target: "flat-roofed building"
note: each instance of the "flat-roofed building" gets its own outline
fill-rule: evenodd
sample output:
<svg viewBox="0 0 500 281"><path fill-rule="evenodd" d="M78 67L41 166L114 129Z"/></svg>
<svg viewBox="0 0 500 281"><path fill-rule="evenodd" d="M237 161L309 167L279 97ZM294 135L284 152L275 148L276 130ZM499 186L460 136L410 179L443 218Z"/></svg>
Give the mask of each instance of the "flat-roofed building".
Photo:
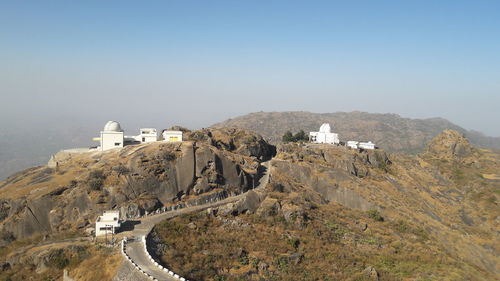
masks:
<svg viewBox="0 0 500 281"><path fill-rule="evenodd" d="M95 233L96 237L105 235L110 234L115 234L118 229L119 229L120 225L120 218L119 220L120 215L119 211L115 210L112 210L108 211L104 211L103 215L99 216L96 221Z"/></svg>
<svg viewBox="0 0 500 281"><path fill-rule="evenodd" d="M182 131L164 130L162 133L163 138L165 142L178 142L183 141L183 133Z"/></svg>

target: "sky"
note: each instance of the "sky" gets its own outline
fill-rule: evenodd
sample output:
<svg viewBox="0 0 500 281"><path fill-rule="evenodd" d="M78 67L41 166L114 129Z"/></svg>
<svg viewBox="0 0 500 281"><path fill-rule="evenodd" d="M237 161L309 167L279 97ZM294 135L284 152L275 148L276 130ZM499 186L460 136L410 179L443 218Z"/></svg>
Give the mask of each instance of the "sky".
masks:
<svg viewBox="0 0 500 281"><path fill-rule="evenodd" d="M50 125L60 120L102 125L108 120L119 120L125 128L152 125L165 128L175 124L195 128L205 127L228 118L256 111L283 111L298 110L315 112L360 111L400 114L405 117L418 118L443 117L463 127L480 131L492 136L500 136L500 1L260 1L124 1L0 1L0 126L8 130L15 124L30 126Z"/></svg>

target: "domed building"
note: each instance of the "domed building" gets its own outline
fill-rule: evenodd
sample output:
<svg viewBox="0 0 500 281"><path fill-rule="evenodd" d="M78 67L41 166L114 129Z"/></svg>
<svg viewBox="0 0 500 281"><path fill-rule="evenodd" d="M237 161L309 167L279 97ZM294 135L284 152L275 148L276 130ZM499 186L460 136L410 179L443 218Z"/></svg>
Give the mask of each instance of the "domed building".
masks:
<svg viewBox="0 0 500 281"><path fill-rule="evenodd" d="M97 148L97 150L103 151L115 148L120 148L129 145L145 143L154 142L158 141L157 130L154 128L141 128L139 135L135 136L124 136L124 132L119 122L115 121L108 121L105 125L103 129L100 133L100 137L94 138L93 141L98 141L101 143Z"/></svg>
<svg viewBox="0 0 500 281"><path fill-rule="evenodd" d="M107 150L114 148L123 147L124 145L124 133L119 123L115 121L108 121L105 125L103 129L100 133L100 137L92 139L95 141L99 141L100 145L97 149L102 151Z"/></svg>
<svg viewBox="0 0 500 281"><path fill-rule="evenodd" d="M314 143L340 144L338 134L334 133L331 132L331 127L329 123L325 123L323 124L322 124L318 132L310 132L309 137L311 142Z"/></svg>
<svg viewBox="0 0 500 281"><path fill-rule="evenodd" d="M115 121L108 121L105 125L103 131L106 132L123 132L123 131L119 123Z"/></svg>

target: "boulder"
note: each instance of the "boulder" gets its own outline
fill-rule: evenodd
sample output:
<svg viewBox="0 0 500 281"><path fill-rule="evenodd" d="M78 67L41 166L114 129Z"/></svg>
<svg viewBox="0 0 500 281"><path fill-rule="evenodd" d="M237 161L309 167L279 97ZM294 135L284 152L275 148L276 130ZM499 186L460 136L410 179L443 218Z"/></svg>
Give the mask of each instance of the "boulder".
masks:
<svg viewBox="0 0 500 281"><path fill-rule="evenodd" d="M269 217L278 215L279 212L281 208L281 206L278 200L276 199L267 197L262 201L260 205L256 211L256 215L260 216L261 217Z"/></svg>
<svg viewBox="0 0 500 281"><path fill-rule="evenodd" d="M370 266L369 266L363 270L364 275L370 280L375 281L379 281L379 275L377 271L376 271L374 267Z"/></svg>

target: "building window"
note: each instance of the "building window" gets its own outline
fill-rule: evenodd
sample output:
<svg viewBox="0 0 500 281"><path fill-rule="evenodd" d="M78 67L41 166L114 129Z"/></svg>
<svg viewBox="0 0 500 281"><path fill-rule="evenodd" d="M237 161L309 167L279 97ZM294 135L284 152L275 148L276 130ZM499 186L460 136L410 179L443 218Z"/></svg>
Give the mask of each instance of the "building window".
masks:
<svg viewBox="0 0 500 281"><path fill-rule="evenodd" d="M117 142L119 143L114 143L115 146L120 146L121 143Z"/></svg>
<svg viewBox="0 0 500 281"><path fill-rule="evenodd" d="M142 137L142 142L145 142L145 137Z"/></svg>

